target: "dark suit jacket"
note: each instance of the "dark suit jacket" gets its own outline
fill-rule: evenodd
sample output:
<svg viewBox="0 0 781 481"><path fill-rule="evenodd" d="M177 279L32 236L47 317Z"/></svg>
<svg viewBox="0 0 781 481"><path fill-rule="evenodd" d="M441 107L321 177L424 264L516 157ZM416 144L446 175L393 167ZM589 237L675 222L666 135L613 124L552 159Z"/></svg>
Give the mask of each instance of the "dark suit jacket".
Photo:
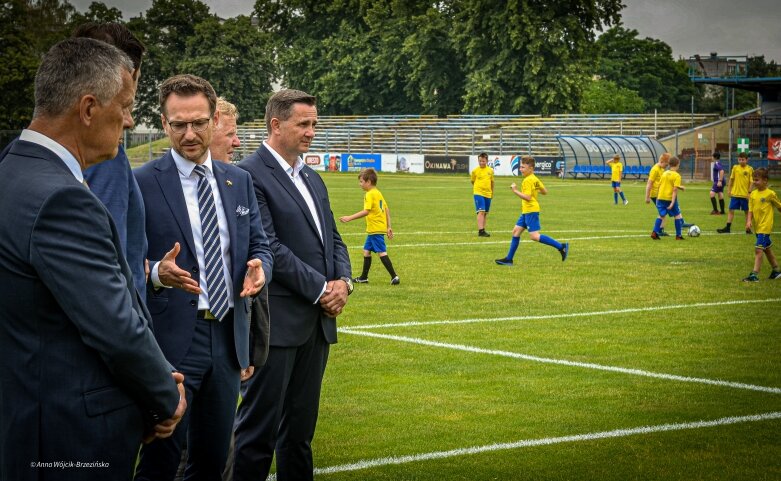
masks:
<svg viewBox="0 0 781 481"><path fill-rule="evenodd" d="M289 177L265 146L237 164L251 174L264 229L268 237L275 259L273 280L269 285L269 302L271 322L271 346L301 346L317 327L321 328L327 341L332 344L336 342L336 319L328 317L316 301L326 281L351 276L350 262L346 247L337 231L326 187L320 176L309 167L303 167L301 174L312 195L322 224L323 240L319 237L314 220L303 198Z"/></svg>
<svg viewBox="0 0 781 481"><path fill-rule="evenodd" d="M144 429L173 415L180 398L167 363L150 330L147 310L139 302L115 226L103 204L78 181L54 153L38 145L17 140L0 166L0 351L0 480L21 480L54 477L61 479L129 479ZM95 470L31 468L30 462L50 462L59 460L106 461L110 467Z"/></svg>
<svg viewBox="0 0 781 481"><path fill-rule="evenodd" d="M267 283L272 279L273 257L263 230L249 175L235 166L214 160L212 164L229 228L232 266L230 266L234 297L234 340L237 362L243 369L249 365L249 299L239 298L246 272L246 262L255 257L262 261ZM178 241L182 247L176 261L178 266L189 271L198 279L198 263L187 209L178 171L173 156L169 153L134 170L146 207L146 230L149 243L149 259L160 260ZM154 289L150 279L147 294L147 302L154 321L156 337L168 360L176 366L189 350L195 330L198 296L178 289Z"/></svg>
<svg viewBox="0 0 781 481"><path fill-rule="evenodd" d="M84 176L91 190L103 203L107 208L115 222L126 257L134 277L134 282L143 300L145 296L146 278L144 264L147 254L147 242L145 232L144 206L140 191L131 169L124 147L120 144L118 154L114 158L90 167L84 171Z"/></svg>

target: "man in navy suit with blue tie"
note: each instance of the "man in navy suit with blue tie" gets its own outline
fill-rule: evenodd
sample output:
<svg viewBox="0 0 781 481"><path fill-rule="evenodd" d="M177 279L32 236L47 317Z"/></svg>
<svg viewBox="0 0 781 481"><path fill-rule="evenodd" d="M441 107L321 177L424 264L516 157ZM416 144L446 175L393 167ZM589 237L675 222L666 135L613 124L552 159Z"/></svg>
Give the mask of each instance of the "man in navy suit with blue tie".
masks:
<svg viewBox="0 0 781 481"><path fill-rule="evenodd" d="M14 143L0 165L0 389L0 480L131 480L140 441L169 436L185 408L181 377L164 357L150 329L149 314L137 294L116 227L107 209L83 183L83 169L116 156L121 130L133 127L131 113L135 92L132 61L117 48L96 40L81 38L59 42L44 57L35 78L35 108L32 122ZM75 462L94 461L95 466L80 468Z"/></svg>
<svg viewBox="0 0 781 481"><path fill-rule="evenodd" d="M243 398L236 417L234 458L231 475L235 481L265 480L276 454L277 481L305 481L313 478L312 443L318 415L321 386L331 344L336 342L336 318L342 311L352 290L350 261L347 249L336 227L326 187L321 177L299 157L308 150L315 133L317 114L315 97L299 90L287 89L275 93L267 103L265 115L268 138L258 150L238 164L251 174L264 228L275 256L274 279L269 283L270 347L267 362L242 387Z"/></svg>
<svg viewBox="0 0 781 481"><path fill-rule="evenodd" d="M191 75L178 75L165 80L160 88L161 121L173 147L168 153L136 170L135 174L146 206L146 227L151 271L147 294L147 302L154 321L155 335L167 359L184 374L187 400L191 406L173 437L145 446L142 450L135 480L172 480L177 470L187 427L188 458L184 479L219 479L225 464L238 395L241 369L249 369L249 297L256 295L271 277L274 258L263 230L250 176L240 168L211 159L209 148L217 116L215 91L205 79Z"/></svg>

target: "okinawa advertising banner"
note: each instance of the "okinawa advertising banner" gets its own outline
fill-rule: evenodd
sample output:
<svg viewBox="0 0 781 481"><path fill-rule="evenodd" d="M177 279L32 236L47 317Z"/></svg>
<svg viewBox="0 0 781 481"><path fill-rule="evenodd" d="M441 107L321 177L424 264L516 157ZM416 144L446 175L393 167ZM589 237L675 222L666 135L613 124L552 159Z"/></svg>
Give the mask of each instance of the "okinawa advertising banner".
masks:
<svg viewBox="0 0 781 481"><path fill-rule="evenodd" d="M469 174L469 156L461 155L443 156L445 155L424 155L424 173L448 173L455 174L462 173Z"/></svg>

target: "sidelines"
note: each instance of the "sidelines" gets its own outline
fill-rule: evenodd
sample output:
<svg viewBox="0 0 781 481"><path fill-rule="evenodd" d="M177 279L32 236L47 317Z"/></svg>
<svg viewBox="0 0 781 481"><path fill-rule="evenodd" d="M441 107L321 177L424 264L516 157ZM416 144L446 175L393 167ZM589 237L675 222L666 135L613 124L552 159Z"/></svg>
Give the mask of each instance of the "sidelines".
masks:
<svg viewBox="0 0 781 481"><path fill-rule="evenodd" d="M781 412L771 412L762 414L719 418L715 420L647 426L566 436L524 440L508 443L501 443L420 454L379 458L323 468L315 468L314 475L321 475L360 470L377 467L469 455L488 452L558 444L616 438L647 434L675 431L708 428L743 423L781 419Z"/></svg>
<svg viewBox="0 0 781 481"><path fill-rule="evenodd" d="M498 322L522 320L553 319L560 318L583 317L620 314L676 309L748 304L760 303L781 302L781 298L770 298L766 299L755 299L684 304L678 304L674 305L601 311L596 311L581 313L573 313L527 316L517 316L493 318L482 318L455 320L431 321L413 321L401 323L397 323L351 326L340 328L340 330L358 330L377 329L391 327L399 327L422 326L444 324L462 324L488 322Z"/></svg>
<svg viewBox="0 0 781 481"><path fill-rule="evenodd" d="M682 376L673 374L659 373L644 370L580 362L549 358L498 350L486 349L470 346L430 341L423 339L398 336L341 328L340 332L350 334L422 345L482 354L486 354L512 358L535 362L598 370L674 381L696 383L777 394L781 394L781 388L769 387L722 380Z"/></svg>

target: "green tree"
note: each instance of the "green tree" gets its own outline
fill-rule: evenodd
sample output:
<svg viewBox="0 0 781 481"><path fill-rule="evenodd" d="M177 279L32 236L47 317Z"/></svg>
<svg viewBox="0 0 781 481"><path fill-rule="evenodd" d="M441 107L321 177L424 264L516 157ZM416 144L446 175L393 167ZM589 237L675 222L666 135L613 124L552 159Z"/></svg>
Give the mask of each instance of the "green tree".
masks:
<svg viewBox="0 0 781 481"><path fill-rule="evenodd" d="M198 0L154 0L152 5L145 15L132 18L127 25L144 43L147 49L142 65L142 71L136 95L136 107L134 114L137 123L142 122L152 127L160 128L159 97L159 85L167 78L175 74L184 73L179 66L187 49L188 39L196 35L196 25L214 16L206 4Z"/></svg>
<svg viewBox="0 0 781 481"><path fill-rule="evenodd" d="M113 7L109 7L100 2L92 2L88 8L87 12L83 13L75 12L71 19L71 30L77 26L87 22L102 23L117 22L121 23L123 20L122 12L117 8Z"/></svg>
<svg viewBox="0 0 781 481"><path fill-rule="evenodd" d="M645 104L643 100L637 92L618 86L614 82L607 80L593 80L587 84L584 91L580 111L581 113L592 114L606 114L615 113L619 114L630 113L638 113L643 112L645 108Z"/></svg>
<svg viewBox="0 0 781 481"><path fill-rule="evenodd" d="M458 49L464 53L466 78L464 101L464 111L477 114L538 113L545 114L574 111L579 107L581 94L594 53L594 36L603 26L618 22L621 5L620 0L573 0L566 2L546 2L539 0L513 0L506 2L496 2L492 0L456 0L453 5L452 36Z"/></svg>
<svg viewBox="0 0 781 481"><path fill-rule="evenodd" d="M599 37L596 43L599 50L599 59L594 73L603 79L615 82L618 86L638 92L643 99L648 110L658 109L664 111L685 111L689 109L691 97L698 93L688 77L688 67L684 61L674 61L670 47L662 41L650 38L640 39L636 30L623 28L620 24L611 28Z"/></svg>
<svg viewBox="0 0 781 481"><path fill-rule="evenodd" d="M0 55L4 61L0 65L0 90L5 93L0 102L0 129L21 129L27 126L32 118L34 102L34 79L41 57L54 44L67 37L70 31L70 20L76 10L66 1L52 0L6 0L0 6Z"/></svg>
<svg viewBox="0 0 781 481"><path fill-rule="evenodd" d="M266 104L272 90L271 84L276 74L274 62L271 34L252 26L250 18L243 15L221 22L216 18L210 17L197 25L193 36L188 39L186 53L178 66L181 71L198 75L210 81L217 93L236 105L242 120L263 119Z"/></svg>

